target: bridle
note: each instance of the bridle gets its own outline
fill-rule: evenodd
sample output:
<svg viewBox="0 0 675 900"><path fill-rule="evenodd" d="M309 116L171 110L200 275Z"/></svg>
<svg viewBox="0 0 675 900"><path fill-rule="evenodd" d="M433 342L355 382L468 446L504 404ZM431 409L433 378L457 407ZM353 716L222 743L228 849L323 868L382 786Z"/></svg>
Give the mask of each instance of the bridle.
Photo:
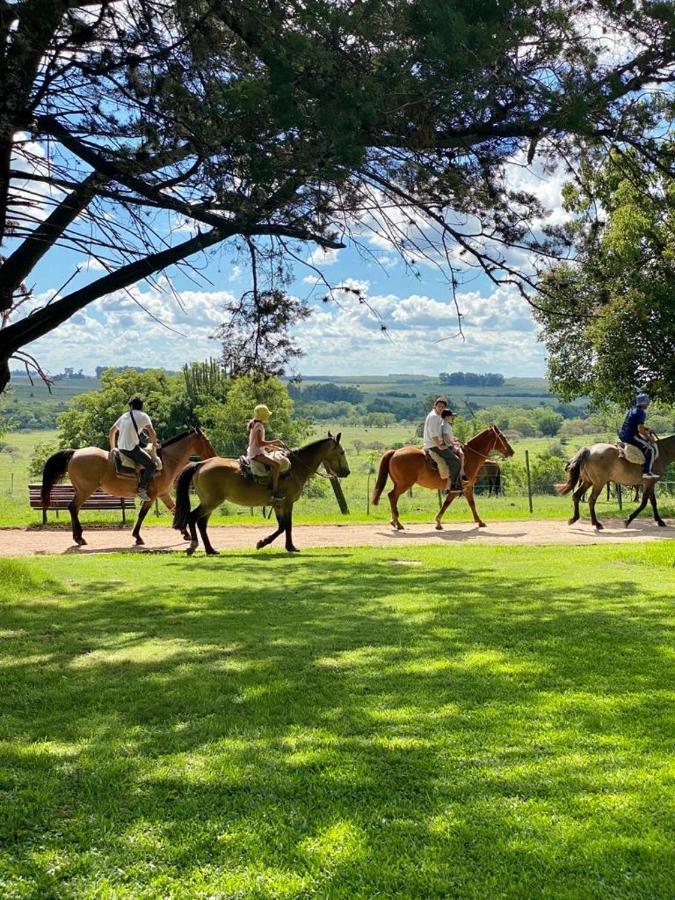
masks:
<svg viewBox="0 0 675 900"><path fill-rule="evenodd" d="M481 453L472 447L468 447L468 441L465 445L470 451L479 457L485 460L491 459L489 455L497 450L496 446L491 449L488 454ZM492 424L485 430L492 432L495 437L501 442L502 437L501 432L499 432L496 426Z"/></svg>

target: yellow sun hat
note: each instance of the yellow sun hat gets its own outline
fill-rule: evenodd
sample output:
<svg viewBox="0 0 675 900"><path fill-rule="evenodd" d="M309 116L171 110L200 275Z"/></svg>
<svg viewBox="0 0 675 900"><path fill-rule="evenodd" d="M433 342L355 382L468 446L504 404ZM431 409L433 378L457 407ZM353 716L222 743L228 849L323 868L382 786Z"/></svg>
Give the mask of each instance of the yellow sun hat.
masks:
<svg viewBox="0 0 675 900"><path fill-rule="evenodd" d="M267 406L263 404L259 404L254 407L253 414L254 419L264 422L268 421L271 416L271 412Z"/></svg>

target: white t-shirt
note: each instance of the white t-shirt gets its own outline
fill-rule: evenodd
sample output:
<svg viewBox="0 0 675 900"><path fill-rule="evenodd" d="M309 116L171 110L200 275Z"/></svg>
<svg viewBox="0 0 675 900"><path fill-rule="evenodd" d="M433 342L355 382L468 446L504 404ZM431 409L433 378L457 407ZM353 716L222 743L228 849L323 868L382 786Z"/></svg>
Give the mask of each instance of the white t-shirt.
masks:
<svg viewBox="0 0 675 900"><path fill-rule="evenodd" d="M441 430L442 420L441 416L437 413L435 409L431 409L433 410L427 415L424 426L423 437L423 446L424 450L428 450L437 446L433 439L435 437L442 438Z"/></svg>
<svg viewBox="0 0 675 900"><path fill-rule="evenodd" d="M129 411L119 417L115 424L119 431L118 438L118 447L122 450L132 450L140 443ZM134 417L139 433L148 425L152 427L152 423L150 418L145 412L138 410L133 410Z"/></svg>

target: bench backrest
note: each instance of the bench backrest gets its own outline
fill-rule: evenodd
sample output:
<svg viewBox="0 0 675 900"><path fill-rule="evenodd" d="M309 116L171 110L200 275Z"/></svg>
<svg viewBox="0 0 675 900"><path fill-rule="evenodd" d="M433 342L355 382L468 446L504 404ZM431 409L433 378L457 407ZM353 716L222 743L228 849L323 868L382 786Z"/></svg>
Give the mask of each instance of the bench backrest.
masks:
<svg viewBox="0 0 675 900"><path fill-rule="evenodd" d="M85 509L131 509L135 507L134 498L113 496L102 490L96 490L80 508ZM74 496L74 488L69 484L57 484L52 487L48 509L67 509ZM31 508L42 509L41 484L29 484L29 499Z"/></svg>

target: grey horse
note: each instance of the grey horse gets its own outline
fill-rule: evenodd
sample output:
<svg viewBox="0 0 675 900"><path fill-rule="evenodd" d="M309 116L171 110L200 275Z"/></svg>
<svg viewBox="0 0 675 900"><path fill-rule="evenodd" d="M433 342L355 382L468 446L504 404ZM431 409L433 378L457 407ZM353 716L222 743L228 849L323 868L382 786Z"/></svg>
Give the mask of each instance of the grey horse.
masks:
<svg viewBox="0 0 675 900"><path fill-rule="evenodd" d="M566 483L555 487L557 492L562 495L573 491L574 512L569 521L570 526L580 518L579 502L583 494L592 486L588 502L592 525L602 531L603 525L598 521L595 510L595 503L605 484L610 481L627 486L643 486L643 495L641 503L625 521L626 528L645 507L648 501L651 503L655 520L659 526L666 526L658 511L655 490L656 480L643 481L642 466L629 462L621 457L618 446L607 443L598 443L588 448L582 448L567 464L568 479ZM670 463L675 459L675 434L658 440L658 457L653 466L653 472L661 477Z"/></svg>

